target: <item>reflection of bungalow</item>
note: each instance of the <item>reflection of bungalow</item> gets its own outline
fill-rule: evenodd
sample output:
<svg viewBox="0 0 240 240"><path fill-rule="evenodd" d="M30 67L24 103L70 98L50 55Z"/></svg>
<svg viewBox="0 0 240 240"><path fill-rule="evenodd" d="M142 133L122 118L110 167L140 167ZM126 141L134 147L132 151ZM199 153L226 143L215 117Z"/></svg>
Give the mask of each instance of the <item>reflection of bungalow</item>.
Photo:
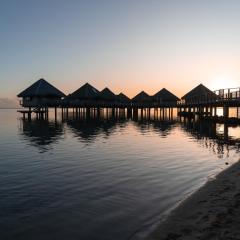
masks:
<svg viewBox="0 0 240 240"><path fill-rule="evenodd" d="M121 93L118 95L117 94L118 102L124 104L131 102L130 101L130 100L125 94Z"/></svg>
<svg viewBox="0 0 240 240"><path fill-rule="evenodd" d="M161 135L159 136L165 137L171 133L172 129L176 126L176 122L174 121L163 121L149 120L151 119L146 120L142 119L141 121L134 119L133 120L135 123L135 125L140 131L141 132L145 134L147 130L148 131L154 131L154 133L158 133Z"/></svg>
<svg viewBox="0 0 240 240"><path fill-rule="evenodd" d="M92 118L88 118L86 119L80 119L76 120L72 119L68 119L67 123L76 136L80 137L80 139L89 142L94 140L99 135L104 133L108 137L114 130L116 123L116 121L112 120L100 119Z"/></svg>
<svg viewBox="0 0 240 240"><path fill-rule="evenodd" d="M176 125L176 122L174 121L153 121L152 123L154 131L157 133L158 133L163 137L165 137L170 134L173 129Z"/></svg>
<svg viewBox="0 0 240 240"><path fill-rule="evenodd" d="M18 95L18 97L23 99L22 100L21 105L24 107L43 107L47 106L49 107L54 106L58 106L59 105L62 98L66 95L45 80L44 79L40 79Z"/></svg>
<svg viewBox="0 0 240 240"><path fill-rule="evenodd" d="M117 99L116 95L108 88L107 87L105 88L98 94L98 98L101 102L106 103L110 103L108 102L114 103Z"/></svg>
<svg viewBox="0 0 240 240"><path fill-rule="evenodd" d="M153 100L155 104L160 104L175 105L178 103L176 102L180 100L180 99L172 93L166 89L164 88L162 89L154 95L153 96Z"/></svg>
<svg viewBox="0 0 240 240"><path fill-rule="evenodd" d="M133 104L145 104L150 103L152 99L151 98L146 92L142 91L134 97L131 99L133 100L131 100Z"/></svg>
<svg viewBox="0 0 240 240"><path fill-rule="evenodd" d="M37 120L28 121L22 120L21 123L20 128L21 134L30 144L31 145L37 147L42 151L47 151L52 143L56 143L59 139L63 133L63 128L62 124L59 123L42 120L41 121Z"/></svg>
<svg viewBox="0 0 240 240"><path fill-rule="evenodd" d="M187 103L197 103L202 101L206 101L213 100L217 99L218 97L216 94L206 87L204 85L200 84L182 97L182 100L184 100L186 104Z"/></svg>
<svg viewBox="0 0 240 240"><path fill-rule="evenodd" d="M216 130L216 123L212 122L205 121L201 121L197 120L199 121L185 121L183 125L182 126L186 132L192 133L191 134L192 136L197 139L205 139L203 138L217 139Z"/></svg>
<svg viewBox="0 0 240 240"><path fill-rule="evenodd" d="M95 101L98 97L99 91L88 83L86 83L77 90L68 96L68 101L72 102L70 103L76 103L74 104L80 103L78 104L85 103L91 103L95 102Z"/></svg>

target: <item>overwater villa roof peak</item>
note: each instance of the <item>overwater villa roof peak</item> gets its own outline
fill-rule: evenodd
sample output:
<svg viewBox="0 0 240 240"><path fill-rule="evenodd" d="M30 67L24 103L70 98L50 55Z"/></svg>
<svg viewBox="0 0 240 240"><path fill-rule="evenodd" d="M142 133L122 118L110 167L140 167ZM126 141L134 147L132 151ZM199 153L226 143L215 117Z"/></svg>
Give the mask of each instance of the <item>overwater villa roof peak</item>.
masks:
<svg viewBox="0 0 240 240"><path fill-rule="evenodd" d="M41 78L19 94L16 96L21 97L65 97L65 94L52 85L48 82L45 79Z"/></svg>
<svg viewBox="0 0 240 240"><path fill-rule="evenodd" d="M106 87L99 93L99 97L104 99L107 100L114 100L116 99L116 95L107 87Z"/></svg>
<svg viewBox="0 0 240 240"><path fill-rule="evenodd" d="M98 96L99 92L99 90L98 90L90 84L87 82L78 89L71 94L70 93L71 98L87 99L96 98Z"/></svg>
<svg viewBox="0 0 240 240"><path fill-rule="evenodd" d="M123 102L129 102L130 100L130 98L123 93L121 92L117 95L119 100Z"/></svg>
<svg viewBox="0 0 240 240"><path fill-rule="evenodd" d="M202 97L206 97L217 98L217 95L212 91L205 86L201 83L198 85L190 91L183 96L182 99L189 99Z"/></svg>
<svg viewBox="0 0 240 240"><path fill-rule="evenodd" d="M153 98L155 98L155 100L169 101L173 102L171 101L179 101L180 99L168 90L165 88L163 88L159 91L154 95L153 94Z"/></svg>
<svg viewBox="0 0 240 240"><path fill-rule="evenodd" d="M132 101L136 102L141 101L139 102L144 101L150 101L151 99L150 95L149 95L144 91L142 90L141 92L136 95L136 96L132 98Z"/></svg>

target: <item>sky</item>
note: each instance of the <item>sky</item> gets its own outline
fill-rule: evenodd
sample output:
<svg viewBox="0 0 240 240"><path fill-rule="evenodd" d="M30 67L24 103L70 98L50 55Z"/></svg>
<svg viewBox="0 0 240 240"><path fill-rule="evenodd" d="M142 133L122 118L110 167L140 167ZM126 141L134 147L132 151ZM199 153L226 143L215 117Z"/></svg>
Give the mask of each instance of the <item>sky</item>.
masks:
<svg viewBox="0 0 240 240"><path fill-rule="evenodd" d="M106 86L117 94L123 92L131 98L143 89L150 95L155 93L164 87L180 97L197 85L202 83L213 90L230 87L240 87L240 1L234 0L141 0L40 0L0 0L0 106L10 106L16 104L16 95L41 77L45 79L67 94L72 93L87 81L101 91Z"/></svg>

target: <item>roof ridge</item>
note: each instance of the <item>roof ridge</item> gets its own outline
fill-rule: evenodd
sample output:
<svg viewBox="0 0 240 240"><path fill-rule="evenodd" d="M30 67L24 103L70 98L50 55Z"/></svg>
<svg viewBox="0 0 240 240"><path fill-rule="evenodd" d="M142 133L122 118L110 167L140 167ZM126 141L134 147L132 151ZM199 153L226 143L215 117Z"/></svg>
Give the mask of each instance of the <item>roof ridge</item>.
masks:
<svg viewBox="0 0 240 240"><path fill-rule="evenodd" d="M39 90L41 86L43 81L42 80L44 79L40 78L42 79L39 79L39 83L36 90L36 94L39 94Z"/></svg>
<svg viewBox="0 0 240 240"><path fill-rule="evenodd" d="M48 96L52 96L63 97L66 95L54 86L46 81L46 80L41 78L35 82L23 91L17 95L19 96L17 97L26 97L41 96L41 97Z"/></svg>

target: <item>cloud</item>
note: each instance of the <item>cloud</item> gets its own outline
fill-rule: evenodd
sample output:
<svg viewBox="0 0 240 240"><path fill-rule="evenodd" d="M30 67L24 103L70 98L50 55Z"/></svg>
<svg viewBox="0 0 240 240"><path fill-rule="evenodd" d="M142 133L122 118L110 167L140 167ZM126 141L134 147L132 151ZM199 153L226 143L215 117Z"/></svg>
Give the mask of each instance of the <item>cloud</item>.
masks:
<svg viewBox="0 0 240 240"><path fill-rule="evenodd" d="M17 99L1 98L0 99L0 108L17 108L18 106L18 104Z"/></svg>

